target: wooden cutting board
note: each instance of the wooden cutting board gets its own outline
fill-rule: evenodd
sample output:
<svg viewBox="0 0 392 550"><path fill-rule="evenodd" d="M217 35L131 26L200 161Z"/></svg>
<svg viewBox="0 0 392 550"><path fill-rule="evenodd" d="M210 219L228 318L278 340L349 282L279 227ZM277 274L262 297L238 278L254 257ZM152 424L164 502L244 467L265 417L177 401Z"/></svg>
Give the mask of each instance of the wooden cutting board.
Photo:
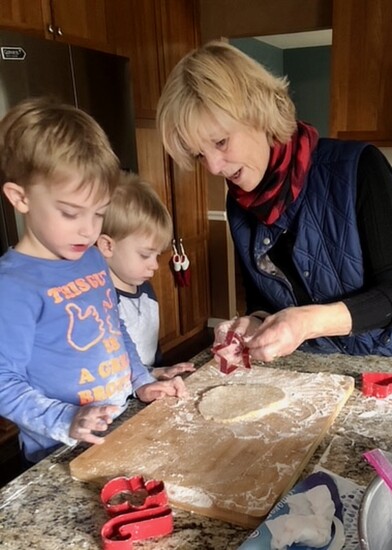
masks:
<svg viewBox="0 0 392 550"><path fill-rule="evenodd" d="M186 400L166 399L152 403L107 436L104 445L91 447L70 463L71 475L76 479L103 484L112 477L142 475L147 479L164 480L170 501L173 506L249 528L257 526L274 505L296 482L302 471L354 388L354 380L350 377L323 373L312 374L255 366L249 371L238 370L228 375L222 375L212 360L185 380L191 397ZM214 386L235 383L268 384L284 389L287 406L256 421L222 424L203 418L197 409L202 393Z"/></svg>

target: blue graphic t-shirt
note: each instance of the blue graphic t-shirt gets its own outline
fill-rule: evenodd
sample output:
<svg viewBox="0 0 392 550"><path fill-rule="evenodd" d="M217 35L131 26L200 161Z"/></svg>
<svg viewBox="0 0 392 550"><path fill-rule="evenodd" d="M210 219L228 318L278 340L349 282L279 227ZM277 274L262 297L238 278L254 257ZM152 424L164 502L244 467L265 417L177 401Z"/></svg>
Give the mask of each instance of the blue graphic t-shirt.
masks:
<svg viewBox="0 0 392 550"><path fill-rule="evenodd" d="M105 261L97 249L93 246L78 261L39 259L10 250L0 258L0 414L16 423L20 430L20 437L26 457L36 462L60 443L75 444L68 434L71 422L79 407L86 405L114 404L124 410L127 397L140 386L155 381L141 362L133 343L119 319L116 296Z"/></svg>

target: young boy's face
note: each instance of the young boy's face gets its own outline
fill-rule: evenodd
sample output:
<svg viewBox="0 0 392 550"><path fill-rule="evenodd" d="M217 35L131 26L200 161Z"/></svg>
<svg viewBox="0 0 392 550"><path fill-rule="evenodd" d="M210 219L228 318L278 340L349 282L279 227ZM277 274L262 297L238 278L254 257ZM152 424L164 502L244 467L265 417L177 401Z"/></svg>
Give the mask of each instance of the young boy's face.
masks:
<svg viewBox="0 0 392 550"><path fill-rule="evenodd" d="M121 290L135 292L135 288L151 278L159 267L158 262L158 258L163 249L157 247L155 236L148 236L141 234L132 234L121 240L113 243L112 253L110 257L106 257L109 265L115 286Z"/></svg>
<svg viewBox="0 0 392 550"><path fill-rule="evenodd" d="M50 185L41 180L30 187L26 192L26 202L28 210L25 214L25 233L17 248L22 252L39 258L76 260L82 257L86 250L96 242L101 230L104 214L109 202L109 196L98 199L94 193L95 189L93 184L78 190L78 180L72 177L62 182Z"/></svg>

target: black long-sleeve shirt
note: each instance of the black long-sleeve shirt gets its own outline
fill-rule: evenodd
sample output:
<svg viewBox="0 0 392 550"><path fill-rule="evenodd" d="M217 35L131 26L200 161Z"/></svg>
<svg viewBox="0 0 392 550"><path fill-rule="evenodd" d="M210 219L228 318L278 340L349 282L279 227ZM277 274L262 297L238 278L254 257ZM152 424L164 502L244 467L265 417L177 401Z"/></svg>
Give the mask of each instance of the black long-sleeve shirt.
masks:
<svg viewBox="0 0 392 550"><path fill-rule="evenodd" d="M363 151L359 160L357 180L357 192L356 211L358 228L362 251L364 266L364 287L355 294L342 300L348 308L352 317L352 333L361 333L372 329L386 327L392 320L392 169L382 153L375 146L368 146ZM280 237L275 245L269 252L270 259L284 274L290 282L299 305L304 305L312 303L292 260L292 252L295 236L289 230Z"/></svg>

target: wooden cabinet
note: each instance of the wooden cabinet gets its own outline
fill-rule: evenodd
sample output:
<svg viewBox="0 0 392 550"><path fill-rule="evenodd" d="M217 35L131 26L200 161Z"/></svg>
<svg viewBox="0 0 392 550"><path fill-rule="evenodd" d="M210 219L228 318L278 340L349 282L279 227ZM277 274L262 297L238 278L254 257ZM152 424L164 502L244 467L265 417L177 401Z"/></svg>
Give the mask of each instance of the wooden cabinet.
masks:
<svg viewBox="0 0 392 550"><path fill-rule="evenodd" d="M110 17L110 0L1 0L0 5L0 26L9 29L23 31L49 39L87 47L104 51L111 52L115 49L112 38L114 20Z"/></svg>
<svg viewBox="0 0 392 550"><path fill-rule="evenodd" d="M112 23L109 12L111 3L106 0L46 0L44 3L44 20L47 34L53 36L55 40L109 52L114 51L114 46L111 41Z"/></svg>
<svg viewBox="0 0 392 550"><path fill-rule="evenodd" d="M160 261L160 268L154 277L153 284L160 303L161 319L160 339L163 351L170 349L205 329L209 313L209 288L207 242L208 234L206 186L205 176L198 166L192 172L181 172L163 150L155 124L157 102L167 76L178 61L198 44L196 2L187 0L147 0L143 2L119 0L116 4L119 11L116 15L117 20L121 14L122 25L116 25L116 53L130 55L132 71L132 83L136 121L136 137L139 175L152 183L172 215L174 224L174 235L178 244L181 238L191 263L191 282L189 287L177 287L172 271L170 251L164 254Z"/></svg>
<svg viewBox="0 0 392 550"><path fill-rule="evenodd" d="M0 26L5 29L22 31L44 37L45 33L43 12L41 0L2 0L0 3Z"/></svg>
<svg viewBox="0 0 392 550"><path fill-rule="evenodd" d="M120 55L124 55L130 58L133 86L133 97L135 114L138 119L148 118L155 121L156 108L164 80L164 64L162 46L162 30L159 16L160 10L160 2L153 0L116 0L111 7L111 16L116 22L114 33L114 39L116 47L116 52Z"/></svg>
<svg viewBox="0 0 392 550"><path fill-rule="evenodd" d="M116 52L120 55L130 56L132 71L135 115L139 119L147 118L155 120L156 108L161 91L168 75L174 66L182 57L199 43L197 0L142 0L116 0L111 7L111 17L116 21L113 39L116 45Z"/></svg>
<svg viewBox="0 0 392 550"><path fill-rule="evenodd" d="M209 312L209 288L208 265L208 251L207 247L208 237L206 187L204 177L204 173L198 164L192 172L182 172L173 164L173 195L175 199L173 203L175 224L175 233L178 245L179 239L183 240L186 252L191 262L191 282L190 287L179 288L180 322L182 335L201 329L206 324Z"/></svg>
<svg viewBox="0 0 392 550"><path fill-rule="evenodd" d="M167 172L167 159L162 148L158 132L151 123L144 127L139 127L136 131L138 166L141 177L152 183L163 202L168 206L169 211L173 216L173 201L169 178ZM171 269L171 251L169 250L162 255L159 261L160 269L155 273L152 283L160 304L160 340L163 348L178 340L181 336L180 323L179 296Z"/></svg>
<svg viewBox="0 0 392 550"><path fill-rule="evenodd" d="M169 160L162 148L158 132L153 125L147 123L145 128L137 128L137 145L139 172L142 177L151 183L168 208L173 218L177 247L181 238L191 264L191 281L189 287L177 287L172 270L171 259L171 251L164 252L160 260L160 268L156 273L152 282L160 304L161 320L160 341L164 352L204 329L209 314L209 286L207 256L207 211L205 185L199 166L192 172L181 173Z"/></svg>
<svg viewBox="0 0 392 550"><path fill-rule="evenodd" d="M366 140L379 145L392 145L392 34L391 30L392 12L392 2L388 0L334 0L333 7L332 85L331 96L331 135L338 138Z"/></svg>
<svg viewBox="0 0 392 550"><path fill-rule="evenodd" d="M189 334L202 329L206 324L209 312L209 303L208 250L207 251L208 235L207 206L206 175L199 165L195 164L193 171L181 171L176 164L169 160L173 201L173 216L175 224L175 235L178 244L179 239L183 240L186 252L191 262L191 286L179 289L180 330L182 335ZM193 1L175 0L158 1L160 10L156 10L160 20L162 45L163 61L163 68L162 73L164 82L176 64L182 57L199 44L197 3Z"/></svg>
<svg viewBox="0 0 392 550"><path fill-rule="evenodd" d="M21 459L21 454L19 448L18 436L19 430L16 425L4 418L0 416L0 487L6 484L23 471L23 467Z"/></svg>

